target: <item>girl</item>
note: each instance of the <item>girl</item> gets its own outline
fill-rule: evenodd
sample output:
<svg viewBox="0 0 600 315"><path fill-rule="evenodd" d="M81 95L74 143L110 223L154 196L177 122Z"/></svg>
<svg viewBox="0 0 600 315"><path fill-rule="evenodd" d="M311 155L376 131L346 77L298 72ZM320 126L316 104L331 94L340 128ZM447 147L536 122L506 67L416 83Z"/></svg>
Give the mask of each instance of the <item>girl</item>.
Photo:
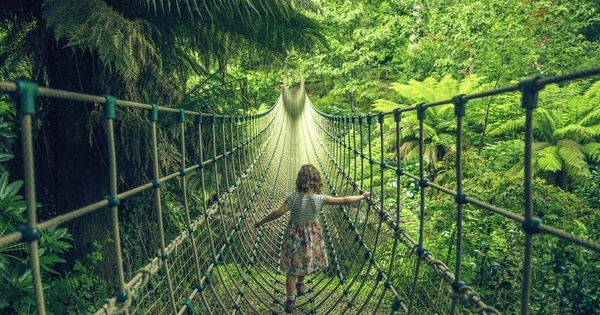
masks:
<svg viewBox="0 0 600 315"><path fill-rule="evenodd" d="M325 204L332 205L341 205L354 203L369 197L369 191L360 195L343 197L334 197L321 194L322 182L320 173L312 164L302 166L298 173L296 181L296 192L287 197L281 206L253 225L258 229L264 224L278 218L291 209L291 214L281 247L280 260L280 271L287 273L286 286L287 300L285 304L285 313L292 313L295 306L295 289L300 297L306 293L304 282L304 277L312 272L327 266L328 262L321 225L318 220L318 216Z"/></svg>

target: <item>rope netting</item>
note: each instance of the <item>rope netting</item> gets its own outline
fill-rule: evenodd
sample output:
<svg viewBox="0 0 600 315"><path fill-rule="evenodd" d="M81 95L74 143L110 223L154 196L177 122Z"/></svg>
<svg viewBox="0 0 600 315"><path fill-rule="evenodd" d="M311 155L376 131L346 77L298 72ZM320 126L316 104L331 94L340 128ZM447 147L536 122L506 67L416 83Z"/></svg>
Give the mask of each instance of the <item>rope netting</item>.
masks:
<svg viewBox="0 0 600 315"><path fill-rule="evenodd" d="M95 314L282 314L285 297L285 275L278 270L279 248L287 217L256 230L252 224L280 205L293 190L296 173L302 164L311 163L319 168L326 182L325 194L344 196L357 194L364 190L371 191L371 200L347 206L326 206L321 215L330 263L328 268L306 277L308 294L297 301L296 314L447 314L462 313L501 314L461 278L464 207L478 207L505 219L521 224L523 229L521 291L520 302L522 315L529 312L530 303L533 235L541 233L567 241L595 252L600 251L600 244L544 224L532 212L531 125L539 91L547 84L598 74L599 68L559 77L527 79L516 86L470 95L459 95L450 100L362 116L340 117L323 114L315 109L306 96L303 84L297 89L284 89L277 103L263 114L238 117L215 115L119 100L111 96L94 96L39 87L31 82L0 82L0 91L16 94L20 108L28 223L18 231L0 236L0 249L16 243L28 243L33 282L38 314L45 314L48 301L44 301L43 278L38 259L38 241L45 230L75 220L82 220L91 212L102 212L111 217L115 264L114 283L116 293L99 306ZM41 222L37 221L32 132L36 100L40 97L64 99L103 105L104 113L110 186L106 188L106 198ZM519 91L526 116L524 186L524 209L519 213L488 204L464 193L462 177L462 121L468 100ZM125 110L148 111L147 127L152 148L152 180L125 191L119 191L119 186L116 151L121 142L115 141L114 123ZM456 182L453 189L428 181L424 166L424 121L429 107L454 105L456 117ZM119 208L122 201L135 196L148 198L148 212L154 211L158 242L148 245L149 259L146 265L124 267ZM449 196L456 204L456 233L451 241L456 261L446 264L426 248L427 190L436 190ZM416 111L420 123L419 174L412 174L403 168L399 154L390 160L382 148L391 147L399 153L400 126L403 113ZM166 170L160 163L161 144L157 135L162 128L176 128L159 124L159 117L173 116L178 130L172 138L180 150L178 167ZM401 179L407 179L418 186L420 197L413 216L403 214ZM165 206L181 215L182 225L166 226ZM167 204L162 199L177 191L178 205ZM396 184L390 193L382 178L394 178ZM176 229L179 234L171 235L166 231Z"/></svg>

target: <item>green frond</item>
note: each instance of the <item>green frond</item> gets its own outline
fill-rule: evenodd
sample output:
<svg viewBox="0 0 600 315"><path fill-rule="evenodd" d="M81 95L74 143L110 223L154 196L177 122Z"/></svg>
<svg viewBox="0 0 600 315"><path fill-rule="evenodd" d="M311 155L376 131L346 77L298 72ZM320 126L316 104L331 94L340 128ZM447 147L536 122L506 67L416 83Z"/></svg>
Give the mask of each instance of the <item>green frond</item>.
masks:
<svg viewBox="0 0 600 315"><path fill-rule="evenodd" d="M557 172L563 169L564 165L559 152L559 148L555 146L548 146L537 153L537 157L536 161L538 170L539 169L544 171Z"/></svg>
<svg viewBox="0 0 600 315"><path fill-rule="evenodd" d="M507 120L503 122L492 124L489 125L486 134L490 136L500 136L524 131L525 123L525 118L522 116L516 118Z"/></svg>
<svg viewBox="0 0 600 315"><path fill-rule="evenodd" d="M572 172L576 172L579 170L583 172L588 169L588 164L586 161L586 157L582 147L579 143L573 140L569 139L563 139L558 142L557 147L558 147L560 156L564 162L565 166L570 168ZM576 175L582 175L581 173Z"/></svg>
<svg viewBox="0 0 600 315"><path fill-rule="evenodd" d="M579 121L579 125L586 126L600 124L600 107L596 107ZM599 96L595 104L600 104L600 96Z"/></svg>
<svg viewBox="0 0 600 315"><path fill-rule="evenodd" d="M424 130L423 134L425 139L432 139L438 136L436 128L433 127L427 124L424 124L423 126ZM417 136L418 134L418 128L417 130Z"/></svg>
<svg viewBox="0 0 600 315"><path fill-rule="evenodd" d="M391 88L395 91L401 96L409 100L410 103L420 103L424 102L426 103L434 101L435 89L437 82L434 78L429 77L422 82L411 79L407 84L393 83L391 84Z"/></svg>
<svg viewBox="0 0 600 315"><path fill-rule="evenodd" d="M395 102L382 99L379 99L374 101L372 108L375 111L386 112L394 110L394 109L403 107L403 105L396 103Z"/></svg>
<svg viewBox="0 0 600 315"><path fill-rule="evenodd" d="M472 73L471 75L464 77L460 82L458 89L457 94L472 94L484 90L491 88L487 83L483 83L483 78Z"/></svg>
<svg viewBox="0 0 600 315"><path fill-rule="evenodd" d="M455 120L453 119L442 119L437 125L436 123L436 128L441 131L445 132L446 131L456 131L457 125Z"/></svg>
<svg viewBox="0 0 600 315"><path fill-rule="evenodd" d="M584 184L589 181L589 177L591 173L587 164L583 167L574 167L567 164L566 166L565 164L565 169L568 176L575 184Z"/></svg>
<svg viewBox="0 0 600 315"><path fill-rule="evenodd" d="M396 145L396 138L395 133L392 133L390 134L384 138L384 142L385 150L388 152L392 151L395 149Z"/></svg>
<svg viewBox="0 0 600 315"><path fill-rule="evenodd" d="M533 127L533 133L535 138L540 141L551 141L553 133L556 128L556 123L554 118L551 112L543 108L539 108L534 112Z"/></svg>
<svg viewBox="0 0 600 315"><path fill-rule="evenodd" d="M451 120L454 121L456 120L454 112L454 105L450 104L446 105L444 105L431 108L431 109L435 109L438 120L445 121Z"/></svg>
<svg viewBox="0 0 600 315"><path fill-rule="evenodd" d="M450 75L446 75L438 82L436 92L437 93L436 98L438 100L450 99L453 96L459 94L458 91L459 85L457 80Z"/></svg>
<svg viewBox="0 0 600 315"><path fill-rule="evenodd" d="M584 95L587 99L591 101L595 101L597 105L600 100L600 80L598 81L597 81L593 84L585 91Z"/></svg>
<svg viewBox="0 0 600 315"><path fill-rule="evenodd" d="M153 37L157 35L155 29L147 22L140 19L132 20L128 19L101 0L80 1L74 0L45 0L43 7L43 13L48 27L53 28L56 40L66 39L68 47L72 47L97 53L102 63L109 69L113 69L128 79L136 79L144 67L153 64L159 68L162 61Z"/></svg>
<svg viewBox="0 0 600 315"><path fill-rule="evenodd" d="M532 145L532 150L533 152L537 152L542 150L547 147L552 146L552 144L548 142L533 142Z"/></svg>
<svg viewBox="0 0 600 315"><path fill-rule="evenodd" d="M441 133L443 134L439 134L439 139L438 143L451 151L455 151L455 149L456 137L453 135L445 133Z"/></svg>
<svg viewBox="0 0 600 315"><path fill-rule="evenodd" d="M587 127L580 125L575 124L571 124L556 130L555 129L554 136L559 139L563 138L567 138L572 139L578 142L585 142L596 137L600 134L600 125Z"/></svg>
<svg viewBox="0 0 600 315"><path fill-rule="evenodd" d="M405 142L401 144L399 153L403 160L408 160L419 157L418 156L418 141L412 141L408 142Z"/></svg>
<svg viewBox="0 0 600 315"><path fill-rule="evenodd" d="M582 145L582 147L584 152L590 160L598 162L599 160L600 162L600 143L598 142L591 142L593 143L589 143Z"/></svg>

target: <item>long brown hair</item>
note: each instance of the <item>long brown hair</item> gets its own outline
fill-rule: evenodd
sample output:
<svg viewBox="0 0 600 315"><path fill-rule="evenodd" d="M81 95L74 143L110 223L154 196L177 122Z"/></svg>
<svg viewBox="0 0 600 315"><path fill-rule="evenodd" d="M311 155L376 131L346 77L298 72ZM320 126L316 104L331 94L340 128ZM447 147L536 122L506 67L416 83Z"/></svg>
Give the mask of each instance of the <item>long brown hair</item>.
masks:
<svg viewBox="0 0 600 315"><path fill-rule="evenodd" d="M317 168L310 164L304 164L300 169L297 176L296 183L296 191L299 193L306 193L310 191L317 193L321 193L323 185L320 172Z"/></svg>

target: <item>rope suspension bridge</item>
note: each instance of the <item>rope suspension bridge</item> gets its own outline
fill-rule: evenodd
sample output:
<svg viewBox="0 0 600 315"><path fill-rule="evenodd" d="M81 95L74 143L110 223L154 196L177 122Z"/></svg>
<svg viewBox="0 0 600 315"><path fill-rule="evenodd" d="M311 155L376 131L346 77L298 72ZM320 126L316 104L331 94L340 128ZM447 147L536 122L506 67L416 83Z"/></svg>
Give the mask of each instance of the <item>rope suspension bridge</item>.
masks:
<svg viewBox="0 0 600 315"><path fill-rule="evenodd" d="M308 294L298 299L296 314L501 314L505 312L486 302L486 298L461 278L464 212L465 207L477 207L522 227L522 269L519 301L521 314L529 314L531 304L534 234L543 234L566 241L595 253L600 252L600 244L545 224L535 214L532 201L532 128L538 93L547 85L600 74L600 67L562 76L524 80L514 86L468 95L460 95L448 100L368 115L344 117L323 114L312 106L302 83L298 89L284 89L278 101L267 112L240 117L209 114L116 99L112 96L97 96L39 87L31 82L0 82L0 92L15 94L19 109L28 223L17 231L0 236L0 249L15 244L28 244L37 314L46 314L46 302L37 244L45 230L76 220L84 220L89 213L104 211L111 216L115 272L114 283L117 292L97 308L96 314L279 314L283 312L285 274L278 271L278 250L285 224L271 224L255 230L253 223L278 206L294 188L295 176L300 165L310 163L320 169L326 181L325 194L350 195L369 189L372 200L348 206L327 206L321 215L330 263L328 268L307 277ZM41 222L37 218L33 140L34 116L38 98L75 100L104 107L107 162L110 181L106 198ZM523 209L504 209L469 196L462 180L463 120L470 100L517 92L521 94L525 123L523 195ZM152 181L125 191L119 189L114 121L123 113L120 108L147 112L152 148ZM454 105L456 119L455 190L428 180L423 159L425 143L423 122L430 107ZM132 274L125 273L120 227L119 206L123 200L142 194L150 195L160 241L147 251L157 253ZM429 209L426 203L428 190L436 190L454 199L456 232L452 241L455 254L452 264L442 261L440 254L428 251L424 217ZM419 172L413 174L404 169L399 153L391 160L385 156L384 143L391 143L397 153L400 147L400 125L403 115L415 111L419 120ZM159 117L176 117L180 158L178 169L166 170L159 163L160 144L157 135ZM162 198L175 186L179 187L182 213L185 222L178 236L172 239L167 236ZM408 179L418 186L419 196L415 217L402 213L401 179ZM395 179L394 193L385 188L384 177ZM194 192L203 195L198 202L191 197L192 179ZM416 218L412 228L406 227L411 218Z"/></svg>

